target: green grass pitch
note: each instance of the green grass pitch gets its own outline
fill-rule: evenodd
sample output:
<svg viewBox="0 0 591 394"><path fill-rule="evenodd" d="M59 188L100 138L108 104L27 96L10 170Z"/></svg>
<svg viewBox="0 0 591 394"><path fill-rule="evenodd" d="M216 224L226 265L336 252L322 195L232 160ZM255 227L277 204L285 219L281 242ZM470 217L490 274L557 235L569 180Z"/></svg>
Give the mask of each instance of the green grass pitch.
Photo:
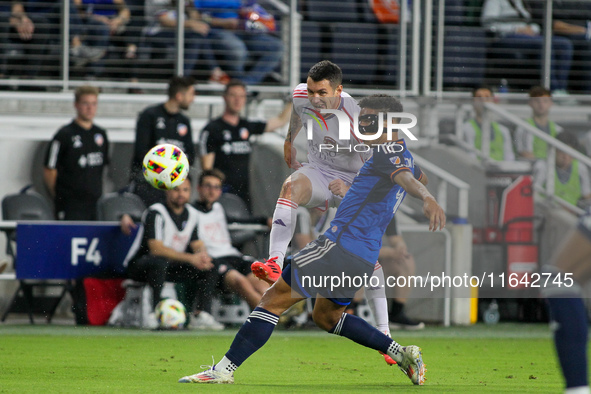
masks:
<svg viewBox="0 0 591 394"><path fill-rule="evenodd" d="M267 344L236 372L234 385L211 385L177 384L180 377L200 371L200 365L212 364L212 354L217 361L229 347L236 330L213 333L195 331L173 332L157 332L99 327L5 325L0 327L0 393L153 393L210 391L251 393L298 392L372 392L395 391L399 393L414 392L492 393L511 392L559 393L562 389L562 379L558 369L548 325L500 324L493 326L478 325L469 327L429 327L420 332L393 332L394 338L402 344L415 344L422 347L427 370L427 380L424 386L416 387L396 368L387 366L377 352L359 346L348 340L318 331L276 331Z"/></svg>

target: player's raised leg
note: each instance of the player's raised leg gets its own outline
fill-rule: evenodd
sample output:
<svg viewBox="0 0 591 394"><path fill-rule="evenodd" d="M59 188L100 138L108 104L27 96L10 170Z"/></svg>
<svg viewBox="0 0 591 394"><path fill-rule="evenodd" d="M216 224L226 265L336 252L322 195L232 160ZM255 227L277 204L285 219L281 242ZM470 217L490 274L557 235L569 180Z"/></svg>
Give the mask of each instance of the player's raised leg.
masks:
<svg viewBox="0 0 591 394"><path fill-rule="evenodd" d="M199 373L181 378L179 383L234 383L233 373L244 361L264 345L271 335L278 321L280 315L291 306L303 298L294 297L291 288L283 279L279 279L263 296L260 303L250 314L236 335L228 351L220 362Z"/></svg>
<svg viewBox="0 0 591 394"><path fill-rule="evenodd" d="M255 276L272 284L278 279L281 274L287 248L294 234L297 209L299 205L308 203L312 194L312 184L309 178L302 173L296 172L286 179L283 184L275 209L273 216L269 244L269 258L263 262L258 261L252 264L251 270Z"/></svg>

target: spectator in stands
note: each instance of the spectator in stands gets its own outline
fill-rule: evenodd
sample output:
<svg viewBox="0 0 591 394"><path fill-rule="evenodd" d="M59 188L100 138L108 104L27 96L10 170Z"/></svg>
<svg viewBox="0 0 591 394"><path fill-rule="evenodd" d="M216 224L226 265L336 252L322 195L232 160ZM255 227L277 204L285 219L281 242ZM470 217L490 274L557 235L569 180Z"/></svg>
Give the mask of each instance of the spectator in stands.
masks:
<svg viewBox="0 0 591 394"><path fill-rule="evenodd" d="M60 38L61 12L61 3L50 0L24 0L22 1L13 1L9 11L8 20L7 31L1 31L2 43L7 52L9 59L14 58L14 72L19 73L23 71L26 76L32 77L37 76L42 69L43 61L43 55L49 55L47 44L52 43L59 45ZM104 56L105 51L100 49L83 45L80 36L80 20L75 7L71 7L70 20L70 58L75 65L82 66L89 62L96 61Z"/></svg>
<svg viewBox="0 0 591 394"><path fill-rule="evenodd" d="M195 7L200 14L201 19L208 23L211 27L209 35L212 47L218 50L217 57L223 69L229 73L230 77L239 79L247 85L258 84L264 81L279 65L282 57L283 47L281 39L275 36L271 32L254 29L249 29L249 24L239 17L244 2L240 0L193 0ZM247 64L252 61L252 65Z"/></svg>
<svg viewBox="0 0 591 394"><path fill-rule="evenodd" d="M576 206L580 199L591 199L591 186L588 168L577 160L565 152L558 150L556 151L555 166L554 194L571 204ZM541 187L545 186L547 173L546 166L551 164L544 161L539 161L534 167L534 181L537 186ZM576 135L568 131L564 131L557 136L557 140L577 150L582 151L582 147L580 144Z"/></svg>
<svg viewBox="0 0 591 394"><path fill-rule="evenodd" d="M384 241L380 250L378 260L384 270L386 277L403 277L408 278L415 275L415 263L414 258L408 251L406 243L398 231L396 217L394 217L386 230L384 237ZM404 308L412 288L409 286L405 287L398 287L394 288L395 296L391 301L389 312L389 323L390 329L420 330L424 328L424 323L415 321L409 318L404 312Z"/></svg>
<svg viewBox="0 0 591 394"><path fill-rule="evenodd" d="M482 128L484 109L484 103L489 102L493 102L493 91L488 87L482 86L473 90L473 105L475 118L468 121L463 125L463 136L464 140L469 146L474 147L481 152L482 148ZM490 158L497 161L511 161L515 160L510 131L504 126L495 121L491 121L490 150Z"/></svg>
<svg viewBox="0 0 591 394"><path fill-rule="evenodd" d="M240 116L246 104L247 98L246 84L238 80L232 80L226 86L223 97L225 104L224 112L221 117L213 120L205 126L200 135L200 147L201 165L204 170L219 168L226 176L227 191L239 195L252 209L249 187L249 162L252 149L250 140L250 136L272 131L285 125L289 121L291 113L291 104L287 103L279 115L267 121L250 121Z"/></svg>
<svg viewBox="0 0 591 394"><path fill-rule="evenodd" d="M490 33L494 34L497 41L495 45L499 48L513 51L520 50L524 55L533 50L536 62L541 68L544 43L544 39L538 24L532 23L531 14L522 0L486 0L483 7L481 17L481 23ZM552 36L552 58L551 87L556 94L565 95L567 87L573 52L573 46L568 38L557 36Z"/></svg>
<svg viewBox="0 0 591 394"><path fill-rule="evenodd" d="M148 107L140 113L136 125L136 133L134 151L131 166L131 177L132 191L140 197L146 206L159 202L163 203L165 196L163 192L154 188L145 181L142 171L142 164L145 154L155 145L165 143L174 144L183 150L187 156L189 163L193 164L195 154L190 119L181 112L187 110L193 101L195 96L194 81L191 77L181 77L177 76L170 79L168 86L168 100L164 103Z"/></svg>
<svg viewBox="0 0 591 394"><path fill-rule="evenodd" d="M162 289L165 281L182 283L190 303L196 302L195 306L196 314L191 319L191 325L204 328L219 329L223 328L210 314L214 290L218 277L203 241L199 239L199 223L200 217L198 211L189 204L191 193L191 179L187 178L184 183L171 190L166 191L166 204L157 203L149 207L143 216L143 232L137 233L142 237L141 244L128 264L127 275L134 280L148 283L153 291L152 305L154 309L161 299ZM193 305L185 305L187 311L194 311Z"/></svg>
<svg viewBox="0 0 591 394"><path fill-rule="evenodd" d="M533 86L529 92L529 104L532 109L532 117L527 119L527 122L555 138L564 129L549 119L550 110L553 104L552 95L549 90L541 86ZM540 159L545 159L547 155L547 143L536 137L519 126L515 132L516 145L517 151L520 157L531 160Z"/></svg>
<svg viewBox="0 0 591 394"><path fill-rule="evenodd" d="M80 86L75 91L75 102L76 116L71 123L61 128L54 136L48 147L46 155L43 175L45 184L50 195L54 198L56 217L61 220L96 220L96 204L103 192L103 171L108 162L109 142L105 130L92 123L97 111L99 90L95 87L89 86Z"/></svg>
<svg viewBox="0 0 591 394"><path fill-rule="evenodd" d="M211 82L227 83L229 77L220 69L215 60L210 44L210 40L206 39L210 31L210 26L202 20L190 1L187 1L185 11L185 42L184 65L183 69L186 76L191 76L200 57L203 61L205 66L209 70ZM145 14L148 26L146 39L141 45L140 49L144 57L148 56L149 47L167 55L176 45L176 34L177 18L175 0L146 0L145 7Z"/></svg>
<svg viewBox="0 0 591 394"><path fill-rule="evenodd" d="M553 2L552 12L553 22L553 34L565 37L569 39L573 45L573 60L569 76L569 91L577 91L583 94L591 94L591 3L587 1L573 0L562 0ZM534 16L539 20L543 22L545 2L536 1L531 4L534 6Z"/></svg>
<svg viewBox="0 0 591 394"><path fill-rule="evenodd" d="M111 42L115 43L117 39L122 40L131 15L130 11L124 0L73 0L77 8L83 24L83 28L89 41L93 47L102 49L106 52ZM99 75L103 72L104 64L102 61L92 64L90 69L93 75Z"/></svg>
<svg viewBox="0 0 591 394"><path fill-rule="evenodd" d="M258 280L252 273L250 267L255 260L244 255L232 246L225 212L223 207L218 201L222 194L222 186L225 176L220 170L204 170L200 175L197 189L200 198L193 204L200 214L198 227L200 236L206 247L209 255L220 276L221 282L225 289L236 293L246 300L250 307L254 309L269 286L266 282Z"/></svg>

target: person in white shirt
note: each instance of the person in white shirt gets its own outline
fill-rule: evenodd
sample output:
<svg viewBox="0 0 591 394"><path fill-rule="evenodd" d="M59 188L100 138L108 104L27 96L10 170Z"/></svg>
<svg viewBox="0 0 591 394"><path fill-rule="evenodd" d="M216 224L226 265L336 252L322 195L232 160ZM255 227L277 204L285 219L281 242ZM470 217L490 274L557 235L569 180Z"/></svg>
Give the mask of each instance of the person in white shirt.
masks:
<svg viewBox="0 0 591 394"><path fill-rule="evenodd" d="M250 267L255 260L244 255L232 245L225 212L223 206L218 201L222 194L222 188L225 177L223 173L216 169L202 171L199 178L197 188L200 198L193 204L199 213L199 222L198 226L200 238L203 241L209 255L220 276L220 283L224 289L237 293L248 303L251 308L255 308L262 296L269 286L266 282L258 280L251 272ZM265 221L266 225L266 219L261 218L261 222Z"/></svg>

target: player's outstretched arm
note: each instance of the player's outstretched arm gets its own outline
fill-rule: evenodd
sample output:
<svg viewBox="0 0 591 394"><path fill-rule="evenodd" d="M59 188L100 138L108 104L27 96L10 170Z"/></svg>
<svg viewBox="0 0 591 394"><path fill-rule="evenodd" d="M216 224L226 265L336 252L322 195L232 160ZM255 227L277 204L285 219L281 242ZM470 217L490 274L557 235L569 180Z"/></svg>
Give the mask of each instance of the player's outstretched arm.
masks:
<svg viewBox="0 0 591 394"><path fill-rule="evenodd" d="M284 146L284 159L286 163L290 168L297 169L301 167L301 165L296 159L296 150L293 143L302 126L300 117L296 114L296 110L291 112L291 117L287 135L285 139Z"/></svg>
<svg viewBox="0 0 591 394"><path fill-rule="evenodd" d="M393 180L399 185L410 195L423 201L423 213L430 220L429 230L434 231L445 228L446 219L444 211L427 189L423 184L415 179L413 174L409 171L403 171L396 175Z"/></svg>
<svg viewBox="0 0 591 394"><path fill-rule="evenodd" d="M265 128L264 132L269 132L273 131L278 128L282 127L289 122L291 118L292 106L292 102L287 102L284 107L281 113L277 116L268 120Z"/></svg>

